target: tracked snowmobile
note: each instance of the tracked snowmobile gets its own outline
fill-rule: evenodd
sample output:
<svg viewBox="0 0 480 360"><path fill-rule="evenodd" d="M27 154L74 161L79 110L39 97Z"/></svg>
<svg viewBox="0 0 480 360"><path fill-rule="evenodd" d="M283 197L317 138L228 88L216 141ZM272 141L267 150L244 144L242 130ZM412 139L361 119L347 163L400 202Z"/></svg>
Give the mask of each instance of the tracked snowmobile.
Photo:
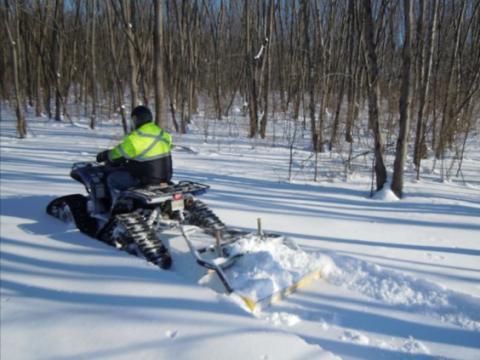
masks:
<svg viewBox="0 0 480 360"><path fill-rule="evenodd" d="M257 232L251 233L231 228L225 225L206 204L196 198L208 190L209 186L201 183L189 181L173 182L134 188L123 191L113 202L106 181L108 174L116 167L90 162L73 163L70 175L86 187L87 195L76 194L64 196L53 200L47 206L47 213L63 221L73 221L80 231L107 244L141 257L163 269L169 269L172 264L172 258L169 251L161 239L163 231L178 228L196 262L196 263L217 276L227 293L237 293L249 309L253 311L279 299L321 275L318 269L296 263L297 268L278 284L265 286L276 275L267 273L262 285L258 288L258 280L248 283L235 269L235 265L243 261L248 265L248 256L256 245L286 249L281 255L284 260L288 252L298 262L298 254L305 255L292 241L279 235L264 232L259 221Z"/></svg>

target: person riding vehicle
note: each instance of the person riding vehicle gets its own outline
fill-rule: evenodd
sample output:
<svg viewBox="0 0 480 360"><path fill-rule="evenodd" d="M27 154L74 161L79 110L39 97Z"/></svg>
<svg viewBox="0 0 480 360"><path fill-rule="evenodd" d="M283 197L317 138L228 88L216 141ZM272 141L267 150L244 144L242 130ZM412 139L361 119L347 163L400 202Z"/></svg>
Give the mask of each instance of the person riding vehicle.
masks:
<svg viewBox="0 0 480 360"><path fill-rule="evenodd" d="M156 185L170 182L173 173L172 168L171 148L172 146L172 136L154 123L152 114L148 107L144 106L138 106L133 109L131 116L135 129L129 134L125 136L120 144L111 149L105 150L97 154L96 160L113 166L113 171L107 176L107 185L114 201L123 190L133 187L145 185Z"/></svg>

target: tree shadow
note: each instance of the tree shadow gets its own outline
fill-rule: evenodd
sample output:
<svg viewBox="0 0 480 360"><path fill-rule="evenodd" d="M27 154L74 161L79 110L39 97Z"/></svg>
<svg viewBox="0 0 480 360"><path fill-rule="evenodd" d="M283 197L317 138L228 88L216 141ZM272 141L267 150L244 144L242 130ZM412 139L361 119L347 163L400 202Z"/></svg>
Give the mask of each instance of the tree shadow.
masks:
<svg viewBox="0 0 480 360"><path fill-rule="evenodd" d="M111 295L107 294L56 290L17 280L19 274L21 279L32 277L40 277L45 279L60 280L98 283L116 281L129 281L146 283L152 286L159 284L169 284L182 287L200 286L196 283L187 281L173 272L162 270L155 266L145 266L102 264L98 260L98 256L107 259L111 257L132 256L89 237L49 216L45 212L46 205L55 197L45 196L28 196L2 199L0 212L2 223L10 221L8 217L21 218L23 222L17 226L31 236L47 236L50 241L46 243L27 241L8 236L2 232L1 240L2 250L1 254L2 272L2 291L7 291L10 297L20 297L41 299L61 303L122 307L156 308L161 307L194 311L219 312L245 317L245 312L231 305L218 307L218 303L207 302L197 299L186 300L169 296L156 297L139 295L131 296ZM62 259L62 255L71 259L71 255L85 258L85 261L71 262ZM54 253L56 257L41 258L45 251ZM96 262L89 262L88 257L97 258ZM58 242L59 246L51 245ZM66 247L61 243L71 245ZM144 258L138 260L144 262Z"/></svg>
<svg viewBox="0 0 480 360"><path fill-rule="evenodd" d="M97 359L123 357L126 355L131 358L135 358L136 352L143 352L160 348L170 353L167 358L172 358L179 357L182 359L205 359L201 356L208 356L213 359L218 359L220 354L225 352L225 348L220 349L210 348L206 353L204 348L198 353L198 345L203 345L210 339L225 339L229 343L233 343L237 346L246 345L235 341L237 336L254 335L263 336L265 332L265 327L246 326L242 325L238 326L233 325L231 329L227 329L213 330L208 329L200 333L189 335L184 334L173 343L171 339L167 339L163 334L158 334L157 339L143 341L133 344L121 344L117 347L103 350L92 351L88 350L80 354L75 354L67 356L60 356L49 358L51 360L66 360ZM279 336L288 336L283 331L276 329L269 329L269 332ZM263 349L262 344L257 344L259 352L264 351L268 352L271 349ZM238 347L230 352L230 357L235 358ZM321 349L316 349L315 354L321 353Z"/></svg>
<svg viewBox="0 0 480 360"><path fill-rule="evenodd" d="M364 191L333 186L283 183L278 182L227 175L188 171L178 171L175 176L181 179L190 179L207 182L212 188L210 198L221 203L227 203L226 210L239 205L249 207L274 214L284 215L289 214L337 219L352 220L362 222L376 222L382 224L393 224L463 229L468 230L480 230L480 222L464 223L426 220L410 218L403 218L382 216L381 214L395 213L449 215L454 214L471 217L475 220L480 219L480 202L478 207L454 204L417 203L404 200L392 203L372 200L368 198L368 192ZM228 192L216 189L214 185L229 186ZM364 215L365 211L373 212L380 215Z"/></svg>
<svg viewBox="0 0 480 360"><path fill-rule="evenodd" d="M27 285L17 281L2 279L2 288L15 293L9 297L21 297L41 299L59 303L89 305L110 307L123 307L148 308L157 309L157 308L207 312L234 315L233 307L218 306L218 304L198 299L188 299L169 296L160 296L126 295L95 293L76 291L60 291L30 284ZM163 276L157 279L177 284L173 278L168 280Z"/></svg>
<svg viewBox="0 0 480 360"><path fill-rule="evenodd" d="M480 256L480 250L467 248L434 246L428 245L407 244L401 243L380 242L358 239L349 239L333 237L320 236L315 236L297 233L282 232L286 235L292 237L301 239L314 240L325 242L337 243L368 247L377 248L381 247L385 248L394 249L415 250L419 251L447 253L465 255L476 256ZM311 250L319 250L316 248L310 247Z"/></svg>
<svg viewBox="0 0 480 360"><path fill-rule="evenodd" d="M416 340L468 348L476 351L480 342L480 332L453 327L449 325L441 326L431 324L416 322L401 318L401 314L396 317L385 315L385 311L393 311L399 314L399 309L395 306L374 301L365 301L352 298L315 293L305 290L295 294L288 300L289 306L279 304L275 310L293 313L301 317L304 313L309 315L304 321L318 321L315 319L330 319L333 325L338 324L342 328L349 329L362 333L378 334L390 338L408 339L412 337ZM308 334L299 334L307 343L319 345L323 348L341 356L370 359L386 358L415 359L430 359L438 357L432 355L406 352L384 348L375 343L363 344L333 340L328 336L322 337L320 330L318 336L314 336L310 330Z"/></svg>
<svg viewBox="0 0 480 360"><path fill-rule="evenodd" d="M459 266L452 266L440 263L431 263L406 259L393 259L389 257L368 253L363 253L354 251L340 250L335 252L338 254L343 254L358 258L365 257L373 259L373 261L381 262L383 267L397 270L404 272L414 271L416 273L428 275L439 276L450 279L459 281L468 282L475 284L480 281L480 277L478 276L479 270L474 268L467 268ZM465 276L450 272L450 270L459 271L457 270L473 273L477 276ZM441 272L437 271L420 269L417 265L424 267L443 269L446 271ZM328 254L329 250L325 250L324 253ZM398 265L395 263L402 263L403 266ZM387 260L388 264L382 262ZM409 268L407 264L411 266Z"/></svg>
<svg viewBox="0 0 480 360"><path fill-rule="evenodd" d="M383 359L414 360L438 360L439 356L418 353L404 352L404 351L379 348L374 347L370 345L361 345L337 340L327 339L323 339L319 337L311 336L302 336L306 343L319 345L326 350L332 352L341 357L346 357L356 359ZM442 357L440 358L445 360L448 358ZM310 360L306 358L305 360Z"/></svg>

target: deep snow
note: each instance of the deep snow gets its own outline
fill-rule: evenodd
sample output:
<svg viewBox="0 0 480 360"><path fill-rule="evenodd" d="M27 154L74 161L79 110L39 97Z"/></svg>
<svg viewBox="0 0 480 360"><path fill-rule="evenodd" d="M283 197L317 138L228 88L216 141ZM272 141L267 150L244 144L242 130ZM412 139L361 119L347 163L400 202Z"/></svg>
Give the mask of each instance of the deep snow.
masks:
<svg viewBox="0 0 480 360"><path fill-rule="evenodd" d="M213 188L203 198L227 224L254 231L257 217L262 218L265 229L289 236L314 258L332 261L327 278L314 283L278 304L253 315L239 307L235 300L200 284L200 275L178 233L169 232L164 239L172 249L174 268L170 271L161 271L143 261L104 245L81 234L75 229L47 216L44 211L46 204L56 196L84 191L68 175L72 161L93 160L97 151L114 145L121 137L120 128L107 123L95 131L76 126L32 118L29 122L30 137L24 140L15 139L15 123L4 116L1 126L1 359L32 359L96 358L261 359L320 359L324 358L401 359L434 358L480 359L480 146L478 137L468 143L462 179L441 183L437 172L425 171L420 181L413 181L412 168L407 173L405 198L394 202L386 191L377 199L369 199L371 160L359 157L354 164L354 171L345 182L341 155L325 154L320 157L320 181L314 184L310 153L301 146L295 149L294 182L287 183L289 149L278 140L252 141L240 136L241 128L233 122L210 124L208 143L204 137L205 124L198 118L187 136L173 135L178 146L174 152L175 180L188 179L208 183ZM432 170L432 161L425 161L424 168Z"/></svg>

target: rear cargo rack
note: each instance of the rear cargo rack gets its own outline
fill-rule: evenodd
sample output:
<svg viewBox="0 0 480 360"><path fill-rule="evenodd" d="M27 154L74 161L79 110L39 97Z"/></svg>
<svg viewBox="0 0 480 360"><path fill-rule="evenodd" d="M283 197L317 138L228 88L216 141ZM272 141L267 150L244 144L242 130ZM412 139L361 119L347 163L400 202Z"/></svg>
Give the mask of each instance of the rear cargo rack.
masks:
<svg viewBox="0 0 480 360"><path fill-rule="evenodd" d="M197 196L206 192L210 187L205 184L189 181L181 181L175 184L155 185L139 188L135 188L124 192L121 196L127 196L141 200L147 204L152 204L171 199L173 195L178 194Z"/></svg>

